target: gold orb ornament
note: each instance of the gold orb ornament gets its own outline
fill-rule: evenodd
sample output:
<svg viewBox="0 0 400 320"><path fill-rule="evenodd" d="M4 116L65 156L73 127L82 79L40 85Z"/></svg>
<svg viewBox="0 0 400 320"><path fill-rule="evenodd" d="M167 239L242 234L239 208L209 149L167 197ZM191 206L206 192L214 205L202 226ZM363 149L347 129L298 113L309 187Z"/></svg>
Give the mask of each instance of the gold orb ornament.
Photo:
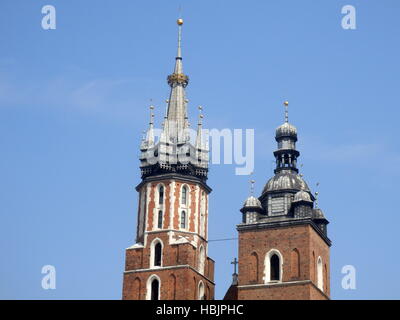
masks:
<svg viewBox="0 0 400 320"><path fill-rule="evenodd" d="M289 102L288 101L284 101L284 105L287 106L289 105Z"/></svg>
<svg viewBox="0 0 400 320"><path fill-rule="evenodd" d="M181 18L177 20L177 24L179 25L183 25L183 18L182 20Z"/></svg>

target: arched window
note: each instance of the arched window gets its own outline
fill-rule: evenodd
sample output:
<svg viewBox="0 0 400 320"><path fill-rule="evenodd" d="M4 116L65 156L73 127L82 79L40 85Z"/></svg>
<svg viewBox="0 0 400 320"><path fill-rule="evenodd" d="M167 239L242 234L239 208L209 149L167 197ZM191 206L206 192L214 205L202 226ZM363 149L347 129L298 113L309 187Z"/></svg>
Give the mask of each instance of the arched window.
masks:
<svg viewBox="0 0 400 320"><path fill-rule="evenodd" d="M160 242L159 242L155 245L154 250L154 266L161 266L162 248L162 246Z"/></svg>
<svg viewBox="0 0 400 320"><path fill-rule="evenodd" d="M205 300L205 294L204 285L202 281L199 282L198 291L198 300Z"/></svg>
<svg viewBox="0 0 400 320"><path fill-rule="evenodd" d="M188 190L186 186L183 186L182 189L181 204L186 205L187 205L187 194Z"/></svg>
<svg viewBox="0 0 400 320"><path fill-rule="evenodd" d="M187 226L186 219L187 219L186 215L186 211L183 210L181 213L181 227L182 229L186 229L186 224Z"/></svg>
<svg viewBox="0 0 400 320"><path fill-rule="evenodd" d="M282 271L283 259L281 254L278 250L274 249L271 249L266 255L265 259L264 268L264 281L265 283L274 282L281 282L282 280L282 276L283 272Z"/></svg>
<svg viewBox="0 0 400 320"><path fill-rule="evenodd" d="M280 263L279 258L277 254L273 254L270 259L270 280L273 281L279 281L280 279Z"/></svg>
<svg viewBox="0 0 400 320"><path fill-rule="evenodd" d="M162 265L162 258L163 244L161 240L157 238L153 240L150 247L150 266L151 268L156 267L161 267Z"/></svg>
<svg viewBox="0 0 400 320"><path fill-rule="evenodd" d="M162 228L163 212L161 210L158 212L158 223L157 225L160 230Z"/></svg>
<svg viewBox="0 0 400 320"><path fill-rule="evenodd" d="M323 266L321 257L318 257L317 264L317 287L322 291L324 290L323 279Z"/></svg>
<svg viewBox="0 0 400 320"><path fill-rule="evenodd" d="M204 274L205 264L205 251L203 246L201 246L199 252L199 260L198 264L199 268L199 273Z"/></svg>
<svg viewBox="0 0 400 320"><path fill-rule="evenodd" d="M163 204L164 202L164 188L165 187L161 186L159 188L159 204Z"/></svg>
<svg viewBox="0 0 400 320"><path fill-rule="evenodd" d="M147 300L160 300L160 291L161 283L160 279L157 275L153 274L148 278L146 288L147 288L146 297Z"/></svg>
<svg viewBox="0 0 400 320"><path fill-rule="evenodd" d="M159 282L156 278L152 280L151 285L151 300L159 300Z"/></svg>

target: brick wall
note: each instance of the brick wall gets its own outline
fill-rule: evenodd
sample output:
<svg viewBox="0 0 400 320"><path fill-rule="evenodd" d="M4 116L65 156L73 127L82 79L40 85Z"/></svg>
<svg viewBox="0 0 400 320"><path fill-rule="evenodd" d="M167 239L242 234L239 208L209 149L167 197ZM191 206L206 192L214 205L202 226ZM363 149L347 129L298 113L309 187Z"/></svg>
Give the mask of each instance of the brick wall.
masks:
<svg viewBox="0 0 400 320"><path fill-rule="evenodd" d="M319 298L326 299L330 295L329 258L329 247L316 231L308 224L302 225L261 229L245 230L239 231L239 299L295 299L297 294L299 299L314 299ZM266 255L272 249L278 250L281 254L283 258L282 269L282 284L278 284L265 286L257 286L249 288L241 288L241 286L265 284L265 263ZM317 287L317 268L316 264L319 256L322 258L324 269L324 294ZM311 283L301 283L311 279Z"/></svg>

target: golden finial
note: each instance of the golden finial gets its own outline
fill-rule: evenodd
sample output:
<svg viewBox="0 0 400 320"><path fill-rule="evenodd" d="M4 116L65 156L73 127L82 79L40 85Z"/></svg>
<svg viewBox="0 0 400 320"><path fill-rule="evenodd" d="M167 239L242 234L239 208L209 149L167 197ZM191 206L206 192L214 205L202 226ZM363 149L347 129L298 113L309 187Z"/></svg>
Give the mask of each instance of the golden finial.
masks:
<svg viewBox="0 0 400 320"><path fill-rule="evenodd" d="M183 19L179 18L177 21L177 23L179 26L183 25Z"/></svg>
<svg viewBox="0 0 400 320"><path fill-rule="evenodd" d="M284 105L287 106L289 105L289 102L288 101L284 101Z"/></svg>

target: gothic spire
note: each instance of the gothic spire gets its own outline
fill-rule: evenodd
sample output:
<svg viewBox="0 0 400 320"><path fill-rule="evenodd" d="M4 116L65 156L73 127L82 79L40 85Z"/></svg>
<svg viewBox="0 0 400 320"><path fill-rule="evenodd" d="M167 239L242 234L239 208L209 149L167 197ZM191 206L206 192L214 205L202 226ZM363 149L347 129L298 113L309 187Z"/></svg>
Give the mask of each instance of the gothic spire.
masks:
<svg viewBox="0 0 400 320"><path fill-rule="evenodd" d="M185 89L189 80L188 76L183 73L182 54L181 50L182 28L183 22L182 18L177 20L178 28L178 40L177 55L175 59L175 65L174 72L168 76L167 81L171 88L170 95L168 100L166 124L164 130L168 132L168 138L174 143L186 142L187 137L184 130L188 128L187 107L187 103Z"/></svg>

